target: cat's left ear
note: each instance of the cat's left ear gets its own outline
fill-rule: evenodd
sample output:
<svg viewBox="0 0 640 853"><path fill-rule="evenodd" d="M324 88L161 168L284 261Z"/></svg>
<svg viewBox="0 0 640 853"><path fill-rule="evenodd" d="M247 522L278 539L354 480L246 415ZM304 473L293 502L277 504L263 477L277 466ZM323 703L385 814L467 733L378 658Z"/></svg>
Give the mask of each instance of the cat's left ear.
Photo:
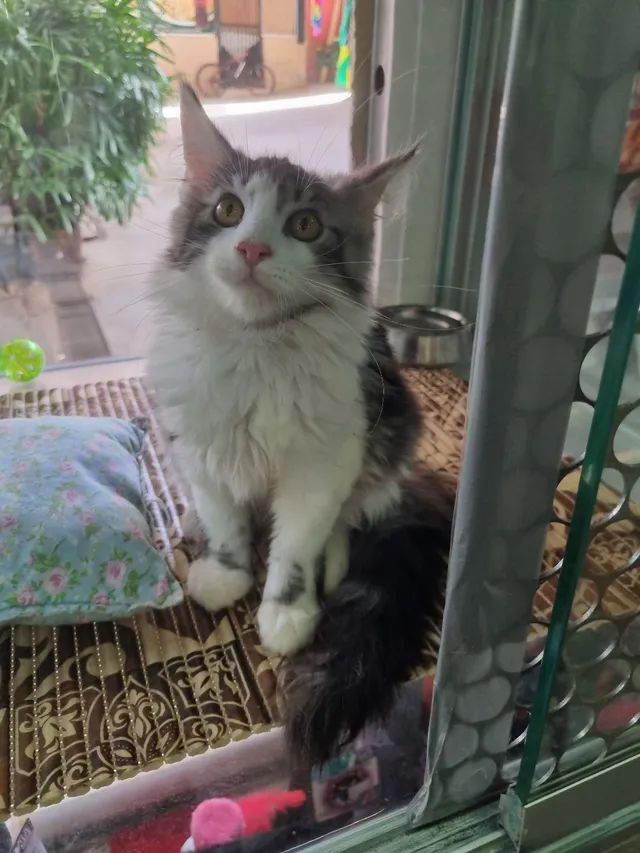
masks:
<svg viewBox="0 0 640 853"><path fill-rule="evenodd" d="M184 156L186 167L186 180L195 188L206 186L221 164L233 157L234 150L222 133L213 125L193 89L187 83L182 83L180 89L180 114Z"/></svg>
<svg viewBox="0 0 640 853"><path fill-rule="evenodd" d="M389 184L400 174L415 157L419 150L420 145L419 141L402 154L397 155L377 164L364 166L347 175L340 178L335 182L335 188L349 196L351 201L363 209L372 211L381 200L384 193Z"/></svg>

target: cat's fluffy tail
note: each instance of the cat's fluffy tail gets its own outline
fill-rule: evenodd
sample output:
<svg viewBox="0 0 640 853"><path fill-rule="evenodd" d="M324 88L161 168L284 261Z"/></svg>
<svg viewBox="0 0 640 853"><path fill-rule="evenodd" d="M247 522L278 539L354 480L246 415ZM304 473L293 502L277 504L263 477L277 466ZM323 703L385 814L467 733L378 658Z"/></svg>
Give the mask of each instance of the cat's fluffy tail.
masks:
<svg viewBox="0 0 640 853"><path fill-rule="evenodd" d="M453 504L453 489L437 475L424 472L407 486L404 501L397 514L378 525L354 535L348 576L327 600L313 645L292 661L285 698L287 734L295 756L312 763L324 762L343 745L353 739L366 724L384 719L390 710L398 687L408 679L423 660L426 629L435 612L446 570Z"/></svg>

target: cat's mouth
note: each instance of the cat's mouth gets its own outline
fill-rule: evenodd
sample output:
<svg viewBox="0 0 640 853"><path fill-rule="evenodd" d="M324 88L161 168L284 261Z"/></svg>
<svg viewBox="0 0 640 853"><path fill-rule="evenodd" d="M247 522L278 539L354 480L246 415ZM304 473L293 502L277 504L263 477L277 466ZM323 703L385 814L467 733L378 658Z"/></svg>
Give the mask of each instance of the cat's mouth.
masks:
<svg viewBox="0 0 640 853"><path fill-rule="evenodd" d="M226 283L236 310L246 319L253 321L271 313L278 301L278 295L273 289L272 284L264 273L255 269L243 271L235 270L226 276Z"/></svg>
<svg viewBox="0 0 640 853"><path fill-rule="evenodd" d="M251 268L253 269L247 269L232 276L230 283L239 288L254 288L269 292L269 288L264 280L264 276L260 275L258 270Z"/></svg>
<svg viewBox="0 0 640 853"><path fill-rule="evenodd" d="M257 278L254 270L250 270L246 273L242 282L244 285L263 287L263 284Z"/></svg>
<svg viewBox="0 0 640 853"><path fill-rule="evenodd" d="M278 270L262 269L258 266L251 267L244 265L234 265L218 271L219 281L226 293L225 299L234 314L248 322L252 322L270 317L282 299L279 292L280 286Z"/></svg>

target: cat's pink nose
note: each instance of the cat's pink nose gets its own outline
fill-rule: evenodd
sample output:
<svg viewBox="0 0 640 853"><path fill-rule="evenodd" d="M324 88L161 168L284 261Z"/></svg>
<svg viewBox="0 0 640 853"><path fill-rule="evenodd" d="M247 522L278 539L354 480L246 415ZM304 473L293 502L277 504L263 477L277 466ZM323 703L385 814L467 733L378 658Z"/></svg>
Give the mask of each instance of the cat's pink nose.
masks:
<svg viewBox="0 0 640 853"><path fill-rule="evenodd" d="M268 244L255 242L247 240L242 240L237 244L236 249L243 257L246 263L250 267L254 267L262 261L271 256L272 252L271 248Z"/></svg>

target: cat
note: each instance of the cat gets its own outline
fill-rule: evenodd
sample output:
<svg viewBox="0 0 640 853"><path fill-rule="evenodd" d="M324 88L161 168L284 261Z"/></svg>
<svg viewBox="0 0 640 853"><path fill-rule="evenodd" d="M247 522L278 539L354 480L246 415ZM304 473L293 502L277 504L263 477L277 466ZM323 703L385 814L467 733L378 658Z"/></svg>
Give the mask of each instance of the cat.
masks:
<svg viewBox="0 0 640 853"><path fill-rule="evenodd" d="M325 708L314 680L297 677L290 729L300 748L314 755L324 754L385 704L393 690L386 677L393 669L396 683L419 662L424 621L448 542L450 511L445 498L428 501L427 538L412 570L402 530L415 524L415 501L407 503L407 481L421 427L417 406L401 375L369 297L375 210L387 185L415 157L416 149L345 175L323 178L277 156L253 159L233 147L209 119L190 86L182 84L180 110L186 171L180 203L173 217L170 247L154 278L152 297L158 307L157 333L149 361L150 375L166 429L175 435L177 456L207 540L207 553L191 565L187 583L188 594L211 612L227 608L247 594L255 582L250 559L252 513L258 508L273 519L266 580L257 619L261 642L273 654L292 655L308 647L310 656L318 655L317 634L326 668L328 648L336 649L343 684L330 687L351 691L358 709L349 721L337 707ZM367 699L366 683L356 684L358 667L385 685ZM387 614L401 635L408 619L408 641L384 633ZM346 606L347 625L331 627L332 601L337 613ZM404 645L412 645L390 668L374 658L392 656ZM411 571L421 574L412 590ZM382 635L388 647L374 649Z"/></svg>

